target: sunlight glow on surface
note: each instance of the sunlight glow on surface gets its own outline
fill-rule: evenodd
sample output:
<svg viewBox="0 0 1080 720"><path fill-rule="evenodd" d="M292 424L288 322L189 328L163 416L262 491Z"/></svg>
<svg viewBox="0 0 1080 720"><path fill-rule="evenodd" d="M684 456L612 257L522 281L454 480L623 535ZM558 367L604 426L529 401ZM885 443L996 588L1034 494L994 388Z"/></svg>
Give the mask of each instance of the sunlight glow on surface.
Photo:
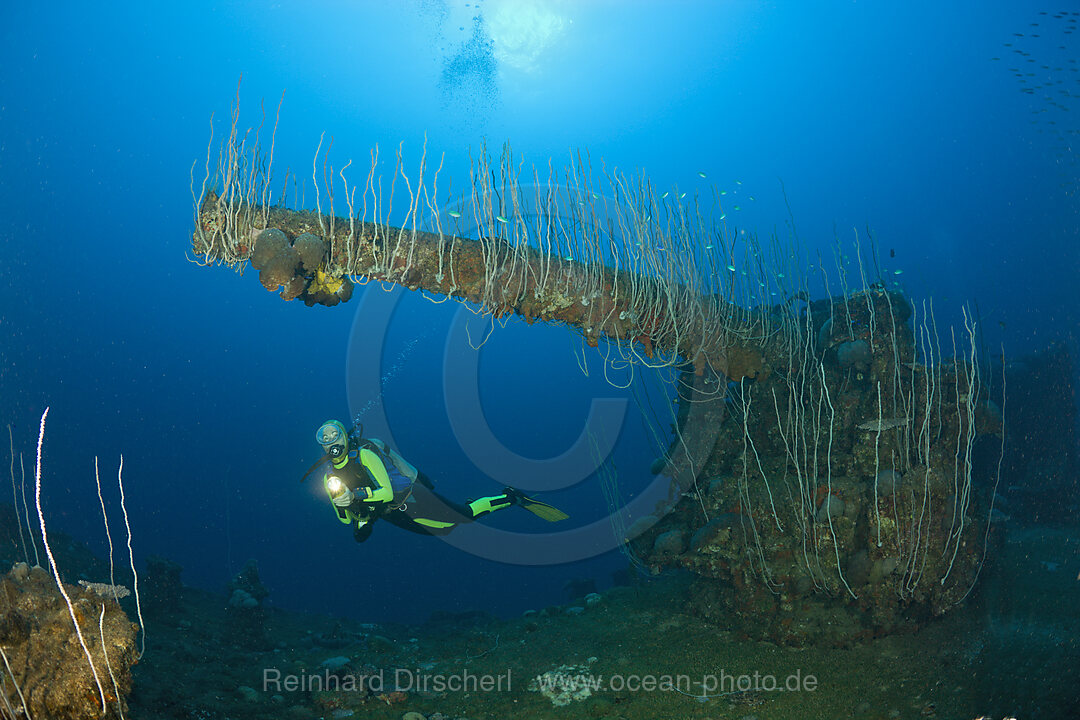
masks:
<svg viewBox="0 0 1080 720"><path fill-rule="evenodd" d="M565 4L544 0L502 0L488 4L485 15L490 35L495 45L495 55L501 66L505 66L528 72L537 72L544 55L571 27L573 20L565 13L559 11Z"/></svg>

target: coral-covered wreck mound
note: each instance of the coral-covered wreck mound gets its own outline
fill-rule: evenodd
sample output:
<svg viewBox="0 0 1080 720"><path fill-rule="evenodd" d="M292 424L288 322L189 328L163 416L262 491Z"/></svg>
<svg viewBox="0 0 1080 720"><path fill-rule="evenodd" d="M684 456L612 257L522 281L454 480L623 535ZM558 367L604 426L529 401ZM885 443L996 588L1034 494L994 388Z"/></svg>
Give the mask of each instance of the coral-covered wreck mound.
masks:
<svg viewBox="0 0 1080 720"><path fill-rule="evenodd" d="M817 302L807 308L801 348L754 379L729 384L727 414L696 487L672 511L639 520L630 532L635 553L655 573L664 568L685 568L701 576L690 599L693 611L747 634L788 644L815 642L847 643L856 638L909 629L956 606L972 591L989 545L1000 539L990 510L1001 444L1002 414L982 389L970 337L963 338L967 354L943 361L940 346L946 342L953 353L958 340L935 337L931 316L914 325L912 305L899 294L872 290L849 297Z"/></svg>
<svg viewBox="0 0 1080 720"><path fill-rule="evenodd" d="M0 643L4 656L0 672L3 710L19 717L46 718L50 720L75 720L123 717L127 709L125 697L131 690L131 668L137 658L135 639L138 627L130 621L116 600L127 593L127 588L91 583L65 585L86 649L77 635L68 605L47 570L18 563L0 582Z"/></svg>

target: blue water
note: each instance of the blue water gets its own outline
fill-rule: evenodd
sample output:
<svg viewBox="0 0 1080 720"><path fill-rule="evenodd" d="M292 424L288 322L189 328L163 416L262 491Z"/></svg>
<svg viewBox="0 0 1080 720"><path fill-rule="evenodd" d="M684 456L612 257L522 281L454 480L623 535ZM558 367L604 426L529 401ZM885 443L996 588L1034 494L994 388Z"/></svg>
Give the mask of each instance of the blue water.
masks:
<svg viewBox="0 0 1080 720"><path fill-rule="evenodd" d="M216 590L253 557L276 605L375 620L422 619L436 608L514 613L563 600L566 580L594 576L602 588L624 559L591 534L575 563L534 566L528 553L504 562L384 526L362 547L336 521L314 482L302 487L298 478L319 453L312 434L324 419L349 416L379 398L397 448L455 498L493 493L520 477L481 472L454 431L462 410L447 405L444 367L472 350L453 330L460 308L405 295L387 324L364 315L373 286L333 309L285 302L260 287L254 274L202 268L185 260L192 226L191 166L205 160L212 114L216 141L223 136L240 77L241 127L259 124L261 101L270 119L284 90L274 161L308 176L320 136L333 137L333 158L363 167L376 143L385 160L398 145L414 168L426 138L429 164L442 154L454 194L466 190L470 153L508 141L527 163L564 165L577 150L588 150L594 166L647 172L657 186L705 193L711 184L744 198L731 222L749 231L787 235L791 217L810 256L873 235L891 278L917 298L932 296L943 324L977 303L987 346L1022 355L1058 339L1075 343L1080 315L1076 141L1080 50L1067 18L1012 2L577 2L419 2L398 3L9 3L0 13L0 405L20 447L30 450L42 408L51 406L45 449L45 511L51 526L103 549L92 474L95 454L112 475L122 452L136 556L165 555L182 564L186 583ZM656 449L628 394L606 384L594 350L587 379L573 358L580 341L565 331L513 322L494 332L478 358L477 384L487 425L512 453L529 458L554 458L576 443L593 399L623 398L627 420L607 425L619 439L613 457L628 495L645 485ZM603 520L608 509L595 479L549 477L550 498L582 525ZM547 530L538 519L513 510L490 518L491 527L530 533ZM366 386L350 401L349 386L376 359L383 395Z"/></svg>

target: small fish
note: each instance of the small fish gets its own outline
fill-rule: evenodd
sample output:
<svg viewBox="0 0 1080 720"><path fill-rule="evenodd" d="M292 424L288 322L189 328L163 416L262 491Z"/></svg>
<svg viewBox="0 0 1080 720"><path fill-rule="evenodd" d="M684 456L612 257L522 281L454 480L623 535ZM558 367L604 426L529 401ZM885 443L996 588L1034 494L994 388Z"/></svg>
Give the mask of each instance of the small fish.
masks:
<svg viewBox="0 0 1080 720"><path fill-rule="evenodd" d="M702 171L698 171L697 175L698 174L701 178L706 178L706 173Z"/></svg>
<svg viewBox="0 0 1080 720"><path fill-rule="evenodd" d="M722 213L719 219L722 220L726 219L726 213Z"/></svg>
<svg viewBox="0 0 1080 720"><path fill-rule="evenodd" d="M667 198L667 197L669 193L670 192L666 191L661 195L661 199L663 199Z"/></svg>
<svg viewBox="0 0 1080 720"><path fill-rule="evenodd" d="M896 275L901 275L903 272L903 270L897 269L899 270L895 270L894 273Z"/></svg>
<svg viewBox="0 0 1080 720"><path fill-rule="evenodd" d="M891 248L889 252L889 257L891 258L895 258L896 254L896 250Z"/></svg>
<svg viewBox="0 0 1080 720"><path fill-rule="evenodd" d="M679 195L680 199L684 199L685 198L687 193L685 192L684 192Z"/></svg>
<svg viewBox="0 0 1080 720"><path fill-rule="evenodd" d="M448 214L451 217L457 219L457 218L461 218L461 213L456 211L449 211Z"/></svg>
<svg viewBox="0 0 1080 720"><path fill-rule="evenodd" d="M749 200L752 201L756 201L756 200L755 196L749 196Z"/></svg>
<svg viewBox="0 0 1080 720"><path fill-rule="evenodd" d="M742 182L739 180L735 180L735 184L740 185L742 185Z"/></svg>
<svg viewBox="0 0 1080 720"><path fill-rule="evenodd" d="M706 245L705 248L707 250L709 250L713 248L714 247L710 244L711 245Z"/></svg>
<svg viewBox="0 0 1080 720"><path fill-rule="evenodd" d="M592 192L592 197L595 199L600 199L600 195L594 192L593 194Z"/></svg>
<svg viewBox="0 0 1080 720"><path fill-rule="evenodd" d="M498 221L504 224L508 224L508 219L503 216L499 215L498 215L494 218Z"/></svg>
<svg viewBox="0 0 1080 720"><path fill-rule="evenodd" d="M737 211L741 210L741 206L737 205L736 205L732 208L736 211Z"/></svg>
<svg viewBox="0 0 1080 720"><path fill-rule="evenodd" d="M737 271L736 270L735 266L731 265L728 265L727 268L729 271L733 272Z"/></svg>

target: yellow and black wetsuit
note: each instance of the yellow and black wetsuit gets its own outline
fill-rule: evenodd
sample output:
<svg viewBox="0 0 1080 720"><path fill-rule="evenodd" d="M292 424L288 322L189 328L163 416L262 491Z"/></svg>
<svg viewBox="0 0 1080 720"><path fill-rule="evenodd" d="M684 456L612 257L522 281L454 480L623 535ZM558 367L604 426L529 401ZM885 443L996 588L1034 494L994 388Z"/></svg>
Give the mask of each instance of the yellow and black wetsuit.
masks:
<svg viewBox="0 0 1080 720"><path fill-rule="evenodd" d="M353 527L355 541L362 542L370 536L374 520L381 518L407 531L429 535L445 535L458 525L472 521L491 512L516 504L516 497L510 493L485 497L463 504L449 500L435 491L429 478L414 468L378 440L369 440L361 447L333 461L331 469L324 474L323 482L328 496L333 501L329 483L335 477L357 496L348 507L333 506L340 521Z"/></svg>

